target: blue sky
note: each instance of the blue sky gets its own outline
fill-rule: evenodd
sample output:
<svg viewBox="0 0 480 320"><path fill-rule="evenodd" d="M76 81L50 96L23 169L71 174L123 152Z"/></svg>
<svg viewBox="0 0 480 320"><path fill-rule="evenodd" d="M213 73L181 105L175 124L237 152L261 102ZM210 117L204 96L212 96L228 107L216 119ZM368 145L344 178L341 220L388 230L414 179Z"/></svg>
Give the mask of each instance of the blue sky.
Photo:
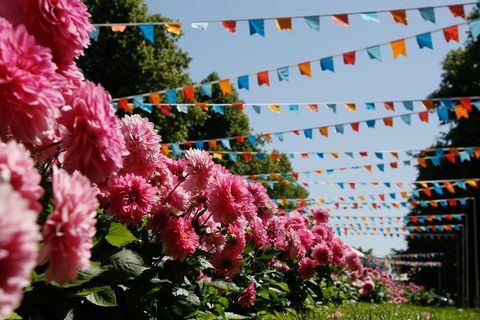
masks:
<svg viewBox="0 0 480 320"><path fill-rule="evenodd" d="M367 22L356 16L350 17L350 27L346 28L336 25L328 18L322 18L320 32L310 30L303 20L293 20L293 32L278 31L273 21L266 21L265 26L266 37L250 36L247 22L239 22L236 35L229 34L218 24L210 24L208 31L195 30L186 25L179 45L193 57L190 73L194 81L199 81L215 70L224 78L229 78L337 54L421 33L462 22L461 18L453 18L447 8L436 9L437 19L436 24L424 21L416 11L408 12L409 25L405 26L394 23L388 14L379 14L380 23ZM369 60L364 52L357 55L356 66L346 66L337 59L335 73L321 71L318 64L312 64L313 78L301 76L292 68L290 81L279 82L271 76L271 86L259 88L252 77L250 91L240 90L240 96L247 103L292 103L296 102L405 100L425 97L438 87L441 74L441 63L448 51L460 47L455 43L446 44L441 33L433 34L434 50L420 50L412 40L407 41L408 58L402 57L394 61L389 48L383 48L383 62ZM150 13L159 13L175 20L222 20L274 16L302 16L342 12L369 11L438 5L439 1L411 0L382 2L371 0L356 1L334 0L326 1L298 0L250 0L234 1L214 0L202 1L180 0L146 0ZM312 140L301 137L286 136L283 144L276 139L266 148L282 151L365 151L424 148L430 146L445 128L440 128L435 116L427 125L415 119L410 127L398 122L392 129L377 125L376 129L361 128L359 133L353 133L348 129L343 136L334 134L327 139L316 132ZM249 110L250 125L255 133L298 129L394 115L377 105L377 112L368 112L361 106L355 114L341 107L335 115L322 108L317 114L306 110L297 114L283 109L279 115L266 111L258 115ZM416 177L415 166L370 174L365 171L350 171L319 176L312 175L311 180L336 181L414 181ZM352 159L344 157L337 160L327 157L323 160L314 157L307 159L292 160L295 171L310 170L377 163L375 158ZM377 255L388 254L392 248L400 249L406 246L402 239L393 239L376 236L346 236L346 240L350 245L373 249ZM352 190L317 185L309 188L310 197L332 197L383 193L389 190L377 187L363 187ZM334 214L363 215L394 215L405 214L406 210L341 210ZM461 41L465 40L465 27L461 27ZM442 1L441 4L454 4L454 1ZM404 113L401 107L394 114Z"/></svg>

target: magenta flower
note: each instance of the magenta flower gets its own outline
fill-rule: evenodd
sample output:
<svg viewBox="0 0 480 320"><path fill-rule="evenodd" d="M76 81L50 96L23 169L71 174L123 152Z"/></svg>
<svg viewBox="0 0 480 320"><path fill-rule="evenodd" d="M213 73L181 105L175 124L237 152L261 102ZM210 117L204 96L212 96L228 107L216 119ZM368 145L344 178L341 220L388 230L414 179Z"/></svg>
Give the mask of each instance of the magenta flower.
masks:
<svg viewBox="0 0 480 320"><path fill-rule="evenodd" d="M343 244L339 238L337 238L333 240L335 241L330 242L330 247L332 254L332 263L336 264L337 265L342 265L344 257L345 251Z"/></svg>
<svg viewBox="0 0 480 320"><path fill-rule="evenodd" d="M268 195L266 190L261 183L255 182L251 182L247 184L247 188L252 196L253 198L253 202L257 209L257 213L260 218L265 222L270 219L276 212L276 206Z"/></svg>
<svg viewBox="0 0 480 320"><path fill-rule="evenodd" d="M0 17L0 66L0 99L2 103L2 115L0 119L0 139L11 135L17 140L25 143L40 144L44 138L53 138L56 120L59 115L59 108L65 104L60 90L64 82L62 77L56 74L57 67L52 61L52 57L49 50L36 44L35 39L28 34L24 26L13 27L4 19ZM3 1L3 5L10 5L13 1Z"/></svg>
<svg viewBox="0 0 480 320"><path fill-rule="evenodd" d="M244 215L246 213L255 211L255 208L252 202L251 196L245 185L245 180L239 176L218 174L213 179L207 191L208 205L209 209L212 213L215 221L226 225L233 222Z"/></svg>
<svg viewBox="0 0 480 320"><path fill-rule="evenodd" d="M364 296L368 296L371 292L372 291L374 290L375 286L374 282L371 279L367 279L362 285L362 286L359 291L360 295Z"/></svg>
<svg viewBox="0 0 480 320"><path fill-rule="evenodd" d="M153 123L138 115L131 116L125 116L122 120L121 130L125 141L126 147L129 153L124 159L122 173L132 173L148 179L153 173L160 154L160 145L161 139L154 127Z"/></svg>
<svg viewBox="0 0 480 320"><path fill-rule="evenodd" d="M152 186L142 177L130 174L115 176L109 179L107 188L109 193L109 200L110 206L108 210L117 220L125 224L136 224L142 221L145 216L150 213L152 207L156 200L156 189Z"/></svg>
<svg viewBox="0 0 480 320"><path fill-rule="evenodd" d="M298 265L298 271L303 279L307 280L311 278L312 278L315 273L315 271L316 265L314 260L310 258L306 257L301 260L300 261Z"/></svg>
<svg viewBox="0 0 480 320"><path fill-rule="evenodd" d="M325 265L331 262L332 258L332 253L329 248L325 243L319 243L319 244L315 246L312 250L312 255L317 265Z"/></svg>
<svg viewBox="0 0 480 320"><path fill-rule="evenodd" d="M75 95L71 108L64 108L59 123L59 128L63 142L64 154L63 168L69 172L77 170L88 177L92 182L99 183L103 182L112 174L118 171L122 166L122 157L128 154L120 127L120 121L115 115L109 94L100 86L96 86L90 82L85 82Z"/></svg>
<svg viewBox="0 0 480 320"><path fill-rule="evenodd" d="M62 94L65 100L65 105L72 105L76 92L82 85L85 80L84 75L74 62L66 65L62 65L60 69L56 71L65 79L66 83L61 89Z"/></svg>
<svg viewBox="0 0 480 320"><path fill-rule="evenodd" d="M314 219L316 224L320 224L327 223L330 216L328 212L324 210L320 209L313 209L312 212Z"/></svg>
<svg viewBox="0 0 480 320"><path fill-rule="evenodd" d="M214 164L212 158L209 153L203 150L191 149L186 151L187 165L185 169L186 179L183 185L184 188L192 192L195 190L199 191L205 189L212 175L212 169Z"/></svg>
<svg viewBox="0 0 480 320"><path fill-rule="evenodd" d="M49 281L55 281L61 285L68 281L74 281L77 277L77 270L84 270L90 267L91 248L93 247L93 237L96 232L96 209L98 208L97 191L86 177L77 172L70 175L64 170L55 168L53 175L53 202L56 210L47 218L43 228L43 239L44 245L40 251L39 264L49 263L45 273Z"/></svg>
<svg viewBox="0 0 480 320"><path fill-rule="evenodd" d="M193 254L197 250L199 246L199 238L189 220L182 218L170 217L167 230L167 234L164 236L166 248L166 254L176 259L183 261L189 256Z"/></svg>
<svg viewBox="0 0 480 320"><path fill-rule="evenodd" d="M212 265L215 267L216 273L230 280L232 277L240 272L241 265L242 261L242 257L240 254L236 254L232 249L227 248L215 254L211 261Z"/></svg>
<svg viewBox="0 0 480 320"><path fill-rule="evenodd" d="M233 223L229 225L227 230L227 234L225 238L225 248L229 248L233 255L234 254L241 254L245 248L246 244L245 234L242 227L239 223Z"/></svg>
<svg viewBox="0 0 480 320"><path fill-rule="evenodd" d="M255 243L256 247L262 249L267 246L269 242L269 238L262 221L259 217L255 217L249 221L249 225L251 229L251 235Z"/></svg>
<svg viewBox="0 0 480 320"><path fill-rule="evenodd" d="M358 255L354 252L349 252L345 257L345 262L346 264L348 269L353 272L356 272L362 269L362 264L360 259Z"/></svg>
<svg viewBox="0 0 480 320"><path fill-rule="evenodd" d="M29 33L35 36L35 37L40 44L51 49L54 57L54 61L59 65L69 63L83 54L83 49L90 45L89 33L95 30L93 26L89 23L90 16L85 5L79 0L16 0L0 5L0 15L2 15L15 24L24 24L27 28Z"/></svg>
<svg viewBox="0 0 480 320"><path fill-rule="evenodd" d="M246 309L250 308L253 304L256 298L256 294L255 285L253 281L242 291L242 293L238 300L238 304L243 308Z"/></svg>
<svg viewBox="0 0 480 320"><path fill-rule="evenodd" d="M0 318L2 319L7 317L20 305L23 294L23 288L27 286L30 282L31 273L36 265L38 250L38 241L40 236L36 222L37 218L37 213L29 210L29 202L23 198L7 183L0 183L0 295Z"/></svg>
<svg viewBox="0 0 480 320"><path fill-rule="evenodd" d="M288 248L287 237L287 231L283 220L276 216L267 222L266 230L269 238L269 242L273 244L273 247L277 250L285 250Z"/></svg>
<svg viewBox="0 0 480 320"><path fill-rule="evenodd" d="M36 170L34 162L30 157L30 153L26 150L24 146L12 140L5 144L5 143L0 142L0 181L4 181L9 182L13 189L20 193L22 197L28 201L30 208L38 213L41 209L41 207L38 201L43 194L43 190L40 186L41 177L38 171Z"/></svg>

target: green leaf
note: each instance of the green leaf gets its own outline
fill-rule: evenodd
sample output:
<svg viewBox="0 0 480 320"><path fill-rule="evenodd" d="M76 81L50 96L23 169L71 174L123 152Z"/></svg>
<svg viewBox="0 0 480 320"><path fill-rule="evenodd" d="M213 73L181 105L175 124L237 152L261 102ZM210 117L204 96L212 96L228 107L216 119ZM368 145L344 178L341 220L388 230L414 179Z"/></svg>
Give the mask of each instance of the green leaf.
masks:
<svg viewBox="0 0 480 320"><path fill-rule="evenodd" d="M10 316L5 319L6 320L19 320L23 319L22 317L17 314L18 313L13 312Z"/></svg>
<svg viewBox="0 0 480 320"><path fill-rule="evenodd" d="M209 261L204 258L200 257L198 260L199 263L201 268L205 270L206 269L214 269L214 267Z"/></svg>
<svg viewBox="0 0 480 320"><path fill-rule="evenodd" d="M118 247L122 247L134 241L138 241L138 239L129 231L127 227L122 224L113 222L110 225L108 233L105 238L111 245Z"/></svg>
<svg viewBox="0 0 480 320"><path fill-rule="evenodd" d="M74 310L72 309L71 308L65 316L64 320L74 320Z"/></svg>
<svg viewBox="0 0 480 320"><path fill-rule="evenodd" d="M114 269L120 271L133 278L138 276L144 272L144 271L149 269L145 264L140 256L136 253L132 251L127 249L123 249L123 250L111 256L110 260Z"/></svg>
<svg viewBox="0 0 480 320"><path fill-rule="evenodd" d="M248 317L237 314L230 312L225 312L225 318L228 319L233 319L231 320L238 319L248 319Z"/></svg>
<svg viewBox="0 0 480 320"><path fill-rule="evenodd" d="M220 289L232 291L238 291L241 289L234 283L221 280L216 280L211 282L209 281L205 281L205 285L208 286L214 287Z"/></svg>
<svg viewBox="0 0 480 320"><path fill-rule="evenodd" d="M117 306L116 298L115 294L113 290L110 286L102 286L104 287L99 287L87 289L81 292L82 295L88 293L85 297L85 299L98 306L105 307L112 307Z"/></svg>
<svg viewBox="0 0 480 320"><path fill-rule="evenodd" d="M99 262L92 262L92 265L87 270L81 271L78 272L78 277L76 281L64 284L62 288L69 288L79 286L88 282L99 275L103 273L106 269L102 268Z"/></svg>

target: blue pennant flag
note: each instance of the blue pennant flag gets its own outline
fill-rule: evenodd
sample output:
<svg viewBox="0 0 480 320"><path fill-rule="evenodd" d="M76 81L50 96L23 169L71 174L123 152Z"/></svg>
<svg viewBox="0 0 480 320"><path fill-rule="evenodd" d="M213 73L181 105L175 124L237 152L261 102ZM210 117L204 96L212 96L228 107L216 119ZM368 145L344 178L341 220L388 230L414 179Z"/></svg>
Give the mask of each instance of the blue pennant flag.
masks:
<svg viewBox="0 0 480 320"><path fill-rule="evenodd" d="M444 151L440 149L436 150L435 151L435 155L436 153L437 157L442 158L444 157Z"/></svg>
<svg viewBox="0 0 480 320"><path fill-rule="evenodd" d="M198 149L203 149L204 147L205 142L203 141L196 141L195 144L195 148Z"/></svg>
<svg viewBox="0 0 480 320"><path fill-rule="evenodd" d="M439 195L443 195L443 190L441 186L438 182L433 182L434 189Z"/></svg>
<svg viewBox="0 0 480 320"><path fill-rule="evenodd" d="M366 104L365 102L366 109L369 111L375 111L375 103L371 102L367 102Z"/></svg>
<svg viewBox="0 0 480 320"><path fill-rule="evenodd" d="M255 147L257 146L257 141L255 136L249 136L246 138L254 148Z"/></svg>
<svg viewBox="0 0 480 320"><path fill-rule="evenodd" d="M319 158L322 159L324 158L324 153L316 153Z"/></svg>
<svg viewBox="0 0 480 320"><path fill-rule="evenodd" d="M377 166L380 171L383 172L384 172L384 166L385 168L384 164L378 164Z"/></svg>
<svg viewBox="0 0 480 320"><path fill-rule="evenodd" d="M145 39L152 43L156 42L155 41L154 36L154 25L141 25L140 24L139 29Z"/></svg>
<svg viewBox="0 0 480 320"><path fill-rule="evenodd" d="M431 157L431 159L430 159L434 165L435 166L439 166L441 163L441 158L437 156L433 156L435 157Z"/></svg>
<svg viewBox="0 0 480 320"><path fill-rule="evenodd" d="M215 105L212 107L212 111L216 113L224 115L225 113L225 106L223 105Z"/></svg>
<svg viewBox="0 0 480 320"><path fill-rule="evenodd" d="M403 163L405 166L410 166L411 164L411 160L404 160Z"/></svg>
<svg viewBox="0 0 480 320"><path fill-rule="evenodd" d="M379 152L375 152L375 156L379 159L382 160L383 158L383 153Z"/></svg>
<svg viewBox="0 0 480 320"><path fill-rule="evenodd" d="M173 155L176 156L180 155L181 153L180 145L177 143L173 143L175 144L171 144L171 147Z"/></svg>
<svg viewBox="0 0 480 320"><path fill-rule="evenodd" d="M299 110L299 106L297 105L289 105L289 111L294 111L298 112Z"/></svg>
<svg viewBox="0 0 480 320"><path fill-rule="evenodd" d="M248 75L244 75L237 78L237 82L239 90L240 89L244 89L249 90L249 77Z"/></svg>
<svg viewBox="0 0 480 320"><path fill-rule="evenodd" d="M277 133L275 134L279 141L283 142L284 141L284 137L283 133Z"/></svg>
<svg viewBox="0 0 480 320"><path fill-rule="evenodd" d="M252 105L252 107L255 113L260 114L261 112L261 106L256 105Z"/></svg>
<svg viewBox="0 0 480 320"><path fill-rule="evenodd" d="M433 49L433 44L432 37L431 33L425 33L423 34L417 35L416 38L419 48L422 49L426 47L426 48Z"/></svg>
<svg viewBox="0 0 480 320"><path fill-rule="evenodd" d="M176 90L168 90L166 93L167 99L167 103L170 104L176 104L177 102L177 94Z"/></svg>
<svg viewBox="0 0 480 320"><path fill-rule="evenodd" d="M454 109L452 101L449 99L441 99L441 104L446 108L452 110Z"/></svg>
<svg viewBox="0 0 480 320"><path fill-rule="evenodd" d="M235 152L231 152L233 153L229 153L229 157L232 162L236 162L237 160L237 153Z"/></svg>
<svg viewBox="0 0 480 320"><path fill-rule="evenodd" d="M323 71L327 71L328 70L334 72L334 62L333 57L325 57L327 58L322 58L320 61L321 70Z"/></svg>
<svg viewBox="0 0 480 320"><path fill-rule="evenodd" d="M98 41L98 40L100 33L100 27L95 27L95 30L94 31L89 33L89 35L90 39L94 41Z"/></svg>
<svg viewBox="0 0 480 320"><path fill-rule="evenodd" d="M271 189L273 190L274 188L274 183L272 182L266 182L267 186Z"/></svg>
<svg viewBox="0 0 480 320"><path fill-rule="evenodd" d="M414 107L413 102L411 101L403 101L402 103L405 109L409 111L413 111Z"/></svg>
<svg viewBox="0 0 480 320"><path fill-rule="evenodd" d="M470 155L468 152L464 151L463 151L459 153L461 163L462 162L469 161L471 160Z"/></svg>
<svg viewBox="0 0 480 320"><path fill-rule="evenodd" d="M228 139L221 139L220 141L222 145L225 149L231 149L230 140Z"/></svg>
<svg viewBox="0 0 480 320"><path fill-rule="evenodd" d="M365 13L361 13L361 18L365 21L370 21L379 23L380 22L378 17L377 12L367 12Z"/></svg>
<svg viewBox="0 0 480 320"><path fill-rule="evenodd" d="M337 124L339 125L335 125L335 129L336 133L343 134L344 134L344 125L342 124Z"/></svg>
<svg viewBox="0 0 480 320"><path fill-rule="evenodd" d="M278 68L277 71L278 80L281 81L289 81L289 67L281 67L283 68Z"/></svg>
<svg viewBox="0 0 480 320"><path fill-rule="evenodd" d="M460 199L459 201L462 206L466 206L467 204L467 199L463 198L464 199Z"/></svg>
<svg viewBox="0 0 480 320"><path fill-rule="evenodd" d="M212 84L204 84L200 85L200 95L203 97L207 97L211 98L212 96Z"/></svg>
<svg viewBox="0 0 480 320"><path fill-rule="evenodd" d="M149 103L143 103L140 107L142 110L148 113L152 113L153 111L153 104Z"/></svg>
<svg viewBox="0 0 480 320"><path fill-rule="evenodd" d="M336 113L336 104L328 104L326 105L329 110L334 113Z"/></svg>
<svg viewBox="0 0 480 320"><path fill-rule="evenodd" d="M345 152L345 154L352 158L354 157L353 152Z"/></svg>
<svg viewBox="0 0 480 320"><path fill-rule="evenodd" d="M143 96L139 95L141 96L135 96L133 99L134 108L142 108L144 103L144 99Z"/></svg>
<svg viewBox="0 0 480 320"><path fill-rule="evenodd" d="M344 189L344 183L337 183L338 186L342 189Z"/></svg>
<svg viewBox="0 0 480 320"><path fill-rule="evenodd" d="M450 120L449 119L449 112L447 108L437 108L437 114L439 118L439 120L444 121Z"/></svg>
<svg viewBox="0 0 480 320"><path fill-rule="evenodd" d="M381 51L380 50L380 46L375 46L367 48L367 52L370 59L375 60L382 61Z"/></svg>
<svg viewBox="0 0 480 320"><path fill-rule="evenodd" d="M188 112L188 105L177 105L177 109L179 112L186 113Z"/></svg>
<svg viewBox="0 0 480 320"><path fill-rule="evenodd" d="M435 12L433 7L429 7L427 8L420 8L419 10L420 14L425 21L427 21L431 22L435 24L436 23Z"/></svg>
<svg viewBox="0 0 480 320"><path fill-rule="evenodd" d="M466 182L462 181L457 181L457 186L462 189L465 190L467 189Z"/></svg>
<svg viewBox="0 0 480 320"><path fill-rule="evenodd" d="M304 132L305 137L311 139L313 138L313 129L305 129Z"/></svg>
<svg viewBox="0 0 480 320"><path fill-rule="evenodd" d="M376 120L367 120L366 123L368 128L375 128L376 122Z"/></svg>
<svg viewBox="0 0 480 320"><path fill-rule="evenodd" d="M473 38L476 39L480 34L480 22L479 20L475 20L477 21L474 21L469 24L471 33Z"/></svg>
<svg viewBox="0 0 480 320"><path fill-rule="evenodd" d="M250 35L258 34L263 37L265 36L264 24L264 20L262 19L255 19L253 20L249 20Z"/></svg>
<svg viewBox="0 0 480 320"><path fill-rule="evenodd" d="M319 16L308 16L304 18L307 24L312 30L319 31L320 29L320 20Z"/></svg>
<svg viewBox="0 0 480 320"><path fill-rule="evenodd" d="M265 153L258 153L257 155L257 159L260 160L266 160L266 156Z"/></svg>
<svg viewBox="0 0 480 320"><path fill-rule="evenodd" d="M409 114L405 115L401 115L401 119L403 120L405 124L410 125L411 125L411 115Z"/></svg>

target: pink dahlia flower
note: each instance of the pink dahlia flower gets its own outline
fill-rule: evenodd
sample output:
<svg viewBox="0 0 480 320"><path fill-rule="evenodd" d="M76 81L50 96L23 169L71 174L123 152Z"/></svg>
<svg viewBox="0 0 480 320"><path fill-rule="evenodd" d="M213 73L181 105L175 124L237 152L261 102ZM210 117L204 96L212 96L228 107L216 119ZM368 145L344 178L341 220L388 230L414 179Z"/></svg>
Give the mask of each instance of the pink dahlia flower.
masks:
<svg viewBox="0 0 480 320"><path fill-rule="evenodd" d="M39 213L41 207L38 201L43 194L43 189L39 186L41 179L40 173L36 170L34 162L30 157L30 153L26 150L24 146L12 140L7 143L0 142L0 181L9 182L14 190L18 191L29 203L29 208Z"/></svg>
<svg viewBox="0 0 480 320"><path fill-rule="evenodd" d="M84 270L90 267L91 249L93 245L93 237L96 231L96 209L98 208L97 191L86 177L77 172L70 175L64 170L54 168L53 179L53 202L56 210L47 219L43 228L43 239L44 245L40 251L39 264L49 263L46 272L47 280L56 282L62 285L66 282L75 280L77 276L77 269Z"/></svg>
<svg viewBox="0 0 480 320"><path fill-rule="evenodd" d="M84 75L74 62L67 65L63 65L57 72L59 74L66 80L66 85L62 87L61 91L63 96L65 100L65 105L71 105L76 92L82 85L85 80Z"/></svg>
<svg viewBox="0 0 480 320"><path fill-rule="evenodd" d="M320 209L313 209L312 212L316 224L318 224L327 223L329 219L330 216L328 212L324 210Z"/></svg>
<svg viewBox="0 0 480 320"><path fill-rule="evenodd" d="M207 191L208 205L209 209L213 214L213 219L217 222L228 224L233 222L244 215L246 213L255 211L255 208L252 202L251 196L245 185L245 180L239 176L218 174L211 183Z"/></svg>
<svg viewBox="0 0 480 320"><path fill-rule="evenodd" d="M126 147L129 153L124 159L122 173L132 173L148 179L152 174L154 172L160 150L160 145L161 139L154 127L153 123L144 118L139 115L134 115L132 116L126 116L121 120L122 124L121 129L125 141Z"/></svg>
<svg viewBox="0 0 480 320"><path fill-rule="evenodd" d="M0 15L4 16L15 24L25 24L30 34L34 35L41 45L51 48L55 61L58 65L71 62L75 58L77 58L83 54L83 49L90 45L89 33L95 30L93 26L88 22L90 17L87 7L79 0L18 0L14 1L4 1L0 8Z"/></svg>
<svg viewBox="0 0 480 320"><path fill-rule="evenodd" d="M120 121L115 115L110 96L101 86L96 86L90 82L85 82L75 95L71 108L65 107L59 120L59 128L63 142L63 147L65 151L63 167L70 172L77 170L87 176L92 182L99 183L103 182L112 174L118 171L122 166L122 157L128 154L120 127Z"/></svg>
<svg viewBox="0 0 480 320"><path fill-rule="evenodd" d="M36 225L37 214L29 209L29 203L7 183L0 183L0 319L6 318L20 305L23 294L23 288L27 286L30 282L31 273L36 265L38 250L38 241L40 237L37 224Z"/></svg>
<svg viewBox="0 0 480 320"><path fill-rule="evenodd" d="M266 190L261 183L256 182L252 182L247 184L248 189L253 198L253 202L257 209L257 213L260 218L265 222L270 219L276 212L276 206L268 195Z"/></svg>
<svg viewBox="0 0 480 320"><path fill-rule="evenodd" d="M212 168L214 164L212 158L209 153L203 150L194 149L186 150L187 165L185 169L186 179L183 185L184 188L192 192L195 190L200 191L206 188L212 175Z"/></svg>
<svg viewBox="0 0 480 320"><path fill-rule="evenodd" d="M283 222L279 217L275 216L267 222L266 230L269 238L269 242L273 244L274 248L277 250L283 250L287 249L288 245L287 240L287 231Z"/></svg>
<svg viewBox="0 0 480 320"><path fill-rule="evenodd" d="M330 247L332 254L332 262L337 265L342 265L344 259L345 251L345 250L342 243L341 243L339 238L336 238L335 240L330 243Z"/></svg>
<svg viewBox="0 0 480 320"><path fill-rule="evenodd" d="M269 238L262 221L259 217L255 217L249 221L249 225L251 229L251 235L255 243L256 247L262 249L267 246L269 242Z"/></svg>
<svg viewBox="0 0 480 320"><path fill-rule="evenodd" d="M199 237L196 233L190 221L186 219L182 218L170 217L167 230L168 230L165 237L166 253L175 259L179 259L180 261L184 261L187 257L191 255L198 249L199 245Z"/></svg>
<svg viewBox="0 0 480 320"><path fill-rule="evenodd" d="M310 258L306 257L301 260L300 261L298 265L298 270L302 278L306 280L312 278L315 273L315 271L316 265L314 260Z"/></svg>
<svg viewBox="0 0 480 320"><path fill-rule="evenodd" d="M362 264L360 259L358 255L354 252L349 252L345 257L345 262L349 270L353 272L356 272L362 269Z"/></svg>
<svg viewBox="0 0 480 320"><path fill-rule="evenodd" d="M360 295L365 296L367 296L374 290L375 286L374 282L370 279L367 279L362 285L362 286L359 291Z"/></svg>
<svg viewBox="0 0 480 320"><path fill-rule="evenodd" d="M332 260L332 253L329 248L325 243L321 243L317 245L312 249L312 256L314 257L315 261L318 265L325 265L331 262Z"/></svg>
<svg viewBox="0 0 480 320"><path fill-rule="evenodd" d="M110 195L109 200L110 206L108 210L117 220L125 224L135 224L141 222L144 217L149 214L156 199L156 189L152 186L142 177L130 174L115 176L109 179L107 188Z"/></svg>
<svg viewBox="0 0 480 320"><path fill-rule="evenodd" d="M242 292L242 293L238 300L238 304L243 308L247 309L251 307L253 304L256 298L256 293L255 286L254 282L251 282Z"/></svg>
<svg viewBox="0 0 480 320"><path fill-rule="evenodd" d="M13 27L4 19L0 17L0 76L0 99L2 103L2 114L0 118L0 138L11 135L17 140L26 143L39 144L45 138L53 138L56 120L59 115L59 108L65 104L60 91L64 81L56 72L57 67L52 61L51 51L36 44L35 39L28 34L24 26ZM3 5L9 5L14 1L2 1Z"/></svg>
<svg viewBox="0 0 480 320"><path fill-rule="evenodd" d="M237 223L233 223L228 226L226 238L226 242L225 247L230 249L233 254L241 254L245 248L246 244L245 234L241 225Z"/></svg>
<svg viewBox="0 0 480 320"><path fill-rule="evenodd" d="M213 257L211 261L212 265L216 268L216 273L228 279L230 279L235 275L240 273L241 265L242 261L242 257L240 254L236 254L232 249L226 248L221 251L216 253Z"/></svg>

